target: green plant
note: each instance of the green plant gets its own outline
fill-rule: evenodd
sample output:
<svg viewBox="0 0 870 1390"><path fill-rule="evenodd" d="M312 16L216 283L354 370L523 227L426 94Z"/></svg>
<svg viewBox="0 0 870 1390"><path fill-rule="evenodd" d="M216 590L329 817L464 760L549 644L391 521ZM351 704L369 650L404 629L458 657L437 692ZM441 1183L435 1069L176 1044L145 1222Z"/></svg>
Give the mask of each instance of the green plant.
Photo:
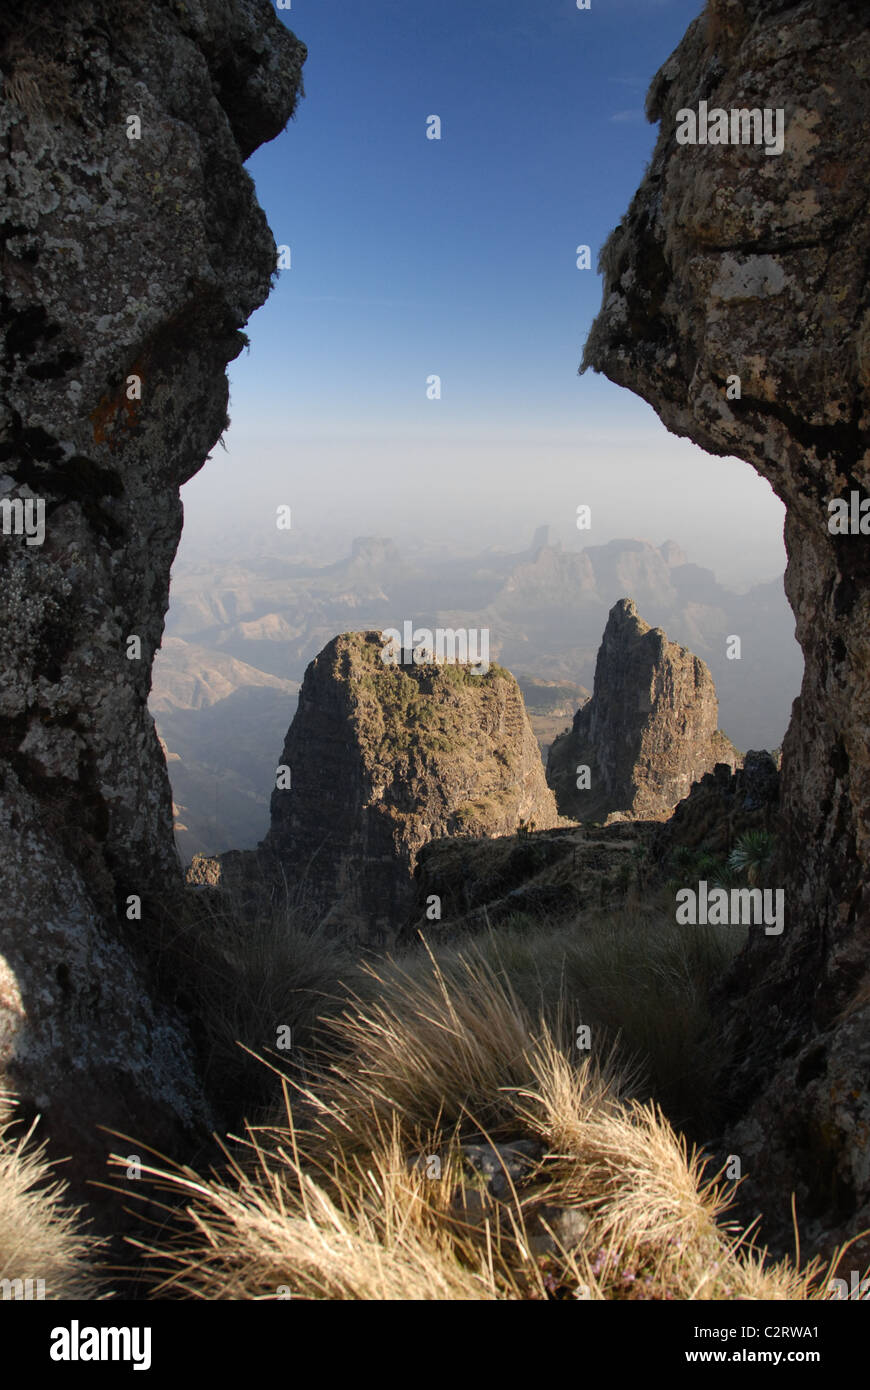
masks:
<svg viewBox="0 0 870 1390"><path fill-rule="evenodd" d="M753 887L764 883L768 875L775 851L775 837L766 829L756 829L745 832L737 841L729 856L728 865L735 875L743 876L748 884Z"/></svg>

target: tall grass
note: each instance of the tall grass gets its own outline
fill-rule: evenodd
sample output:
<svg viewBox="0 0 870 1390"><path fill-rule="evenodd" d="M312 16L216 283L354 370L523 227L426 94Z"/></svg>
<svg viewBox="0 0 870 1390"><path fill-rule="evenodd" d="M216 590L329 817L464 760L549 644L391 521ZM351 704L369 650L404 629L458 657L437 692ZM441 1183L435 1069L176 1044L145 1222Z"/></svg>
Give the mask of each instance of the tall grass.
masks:
<svg viewBox="0 0 870 1390"><path fill-rule="evenodd" d="M357 958L346 944L309 923L311 919L303 900L275 904L246 902L237 887L219 891L187 889L182 916L165 925L159 960L167 991L174 990L176 1001L187 1013L198 1047L204 1090L228 1123L240 1123L274 1099L275 1080L255 1057L268 1057L282 1069L305 1074L317 1055L324 1020L343 1006L352 990L363 991L367 983Z"/></svg>
<svg viewBox="0 0 870 1390"><path fill-rule="evenodd" d="M579 921L554 926L544 923L506 924L464 944L437 949L437 970L461 989L468 972L467 962L483 962L526 1009L545 1018L552 1031L568 1042L580 1023L591 1026L593 1050L599 1055L616 1045L623 1069L636 1071L641 1094L658 1100L673 1122L699 1135L713 1131L718 1121L715 1080L723 1062L723 1041L708 1008L709 993L746 940L746 928L710 926L687 927L676 924L673 896L665 891L630 899L616 909L587 914ZM423 978L436 967L428 957L420 955L402 962L404 971Z"/></svg>
<svg viewBox="0 0 870 1390"><path fill-rule="evenodd" d="M721 1058L705 1004L707 991L740 943L732 929L679 927L669 898L628 899L620 910L556 926L521 917L474 940L361 963L291 910L247 916L228 896L204 894L164 955L164 967L186 972L187 1005L211 1063L210 1086L247 1116L241 1138L224 1140L220 1165L206 1176L165 1159L136 1138L137 1151L151 1156L131 1197L142 1203L142 1227L130 1244L140 1274L158 1299L593 1300L823 1299L837 1262L771 1260L729 1216L736 1188L678 1128L686 1114L697 1128L710 1113L705 1094ZM0 1127L0 1277L46 1277L56 1297L95 1296L93 1250L29 1133L14 1143ZM494 1145L506 1179L497 1185L471 1163L468 1145ZM283 1054L274 1046L276 1028L294 1029L294 1048ZM283 1106L275 1111L276 1069L282 1076ZM522 1143L523 1162L511 1168L508 1153ZM110 1160L117 1173L127 1165L126 1148ZM590 1049L577 1031L581 1023L592 1027ZM116 1185L129 1203L130 1183Z"/></svg>

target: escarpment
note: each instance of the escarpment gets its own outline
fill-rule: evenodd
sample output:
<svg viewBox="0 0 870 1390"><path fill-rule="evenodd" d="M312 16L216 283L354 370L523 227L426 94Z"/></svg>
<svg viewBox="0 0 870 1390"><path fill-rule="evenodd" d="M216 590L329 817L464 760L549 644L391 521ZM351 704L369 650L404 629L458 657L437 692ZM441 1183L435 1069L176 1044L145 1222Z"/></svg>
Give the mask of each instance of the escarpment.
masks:
<svg viewBox="0 0 870 1390"><path fill-rule="evenodd" d="M332 640L307 669L281 758L285 781L272 794L271 827L260 854L277 862L281 874L307 898L323 921L363 940L388 940L406 917L413 898L412 876L419 850L427 841L444 836L505 836L524 824L546 830L559 819L519 688L511 674L494 664L384 664L385 640L378 632L347 633Z"/></svg>
<svg viewBox="0 0 870 1390"><path fill-rule="evenodd" d="M666 819L695 782L721 762L735 768L739 757L727 738L718 731L718 702L714 684L706 664L683 647L669 641L662 630L645 624L631 599L621 599L610 612L597 659L592 698L577 711L571 730L553 741L546 775L556 794L560 811L579 820L603 820L612 813L638 820Z"/></svg>
<svg viewBox="0 0 870 1390"><path fill-rule="evenodd" d="M40 1110L58 1150L76 1155L72 1178L105 1178L98 1124L146 1135L158 1149L206 1118L184 1025L153 985L160 906L180 885L165 764L146 705L152 660L161 639L172 562L183 523L179 487L199 469L227 423L226 365L245 344L240 328L269 292L276 249L243 162L259 143L277 135L295 109L305 51L267 6L252 0L203 0L191 5L73 0L60 6L5 5L0 16L0 236L2 243L0 394L0 612L4 637L0 659L0 1070L30 1110Z"/></svg>
<svg viewBox="0 0 870 1390"><path fill-rule="evenodd" d="M719 1002L730 1042L722 1082L734 1119L725 1143L743 1159L746 1200L764 1206L767 1234L790 1238L790 1192L795 1191L803 1237L822 1245L870 1225L870 1096L867 1085L870 1042L868 837L870 832L870 537L828 507L842 497L857 517L870 482L870 302L868 298L870 133L866 88L870 67L870 34L864 5L836 0L713 0L651 84L647 110L662 126L651 166L626 216L603 251L604 304L587 343L584 363L646 398L671 430L720 455L736 455L752 464L786 504L787 589L805 662L803 685L782 751L779 879L785 891L786 925L781 939L754 934ZM730 112L745 109L784 113L784 142L780 155L754 143L677 143L679 112L701 110Z"/></svg>

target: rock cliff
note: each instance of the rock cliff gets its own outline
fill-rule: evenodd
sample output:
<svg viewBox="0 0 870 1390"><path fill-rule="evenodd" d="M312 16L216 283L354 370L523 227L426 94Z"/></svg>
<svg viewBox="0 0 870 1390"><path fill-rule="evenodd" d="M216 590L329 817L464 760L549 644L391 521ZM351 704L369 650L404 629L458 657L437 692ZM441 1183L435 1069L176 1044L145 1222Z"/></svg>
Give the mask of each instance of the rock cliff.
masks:
<svg viewBox="0 0 870 1390"><path fill-rule="evenodd" d="M571 731L556 739L550 749L547 774L562 814L581 820L603 821L610 813L638 820L665 820L695 782L720 762L736 767L739 756L718 728L718 704L714 683L706 665L686 649L668 641L664 631L644 623L631 599L622 599L611 609L596 662L593 697L576 712Z"/></svg>
<svg viewBox="0 0 870 1390"><path fill-rule="evenodd" d="M870 485L870 300L868 294L870 231L866 216L870 147L866 89L870 60L866 6L839 0L712 0L652 83L646 110L662 126L651 165L630 209L601 254L605 298L583 361L649 400L667 426L713 453L748 460L786 504L787 589L805 662L804 679L782 754L781 882L786 894L786 929L781 939L753 935L722 1002L735 1060L723 1077L736 1121L727 1143L744 1158L747 1198L765 1204L769 1230L789 1234L791 1190L806 1232L819 1242L870 1225L870 1094L866 1085L870 1055L870 878L867 867L870 838L870 541L859 529L832 531L829 503L841 497L860 506ZM778 156L754 144L677 143L678 112L699 111L703 100L710 111L755 108L784 113L784 145Z"/></svg>
<svg viewBox="0 0 870 1390"><path fill-rule="evenodd" d="M71 0L60 7L7 3L0 9L0 238L4 279L0 299L0 481L4 533L0 539L0 867L0 1067L30 1109L41 1109L58 1148L76 1154L74 1177L104 1177L97 1123L145 1135L158 1147L205 1118L184 1025L153 991L152 953L162 904L180 882L165 764L147 707L152 659L160 643L172 561L183 522L178 488L198 470L227 423L226 365L245 345L241 327L269 292L276 248L243 163L259 143L276 135L295 109L305 51L267 6L255 0L198 0L194 3Z"/></svg>
<svg viewBox="0 0 870 1390"><path fill-rule="evenodd" d="M363 938L389 938L406 918L413 896L412 875L421 846L440 836L509 836L524 822L544 829L558 823L558 814L518 686L511 674L494 664L484 674L460 664L383 664L384 637L371 632L344 634L332 640L308 668L280 761L290 772L290 786L272 793L271 828L261 850L275 858L290 882L301 885L325 920Z"/></svg>

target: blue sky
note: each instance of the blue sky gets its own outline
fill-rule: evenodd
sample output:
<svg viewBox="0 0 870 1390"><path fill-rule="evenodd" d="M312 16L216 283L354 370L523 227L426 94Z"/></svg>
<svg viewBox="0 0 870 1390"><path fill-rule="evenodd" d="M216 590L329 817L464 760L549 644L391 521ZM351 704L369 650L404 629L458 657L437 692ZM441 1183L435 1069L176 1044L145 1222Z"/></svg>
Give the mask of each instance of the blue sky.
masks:
<svg viewBox="0 0 870 1390"><path fill-rule="evenodd" d="M280 15L310 47L304 77L307 96L284 136L257 152L248 164L278 243L291 246L292 262L266 307L252 320L257 352L232 369L237 390L270 414L276 403L293 412L296 427L318 429L340 409L341 424L430 427L434 412L424 392L429 373L443 376L440 424L571 424L607 409L611 394L600 380L576 380L585 332L601 301L597 273L576 269L575 246L584 242L597 249L629 203L649 157L655 133L642 114L648 81L702 7L697 0L592 0L592 10L578 11L574 0L298 0ZM434 113L443 120L441 141L426 139L426 118Z"/></svg>
<svg viewBox="0 0 870 1390"><path fill-rule="evenodd" d="M519 538L540 521L567 526L581 501L593 505L592 543L627 534L676 539L724 572L740 528L743 559L734 556L735 574L754 548L759 572L769 576L781 563L781 508L768 487L744 464L709 459L684 441L671 440L644 402L593 374L576 376L586 334L601 302L598 249L626 209L647 165L657 134L642 115L646 88L703 6L700 0L594 0L586 12L570 0L297 0L279 16L308 46L304 99L286 131L247 164L278 243L291 248L292 264L249 326L251 350L230 366L232 426L227 447L184 491L190 523L233 513L265 518L273 502L294 505L294 527L394 534L413 527L489 543ZM576 246L592 247L593 270L577 270ZM442 140L426 139L426 119L436 113L442 120ZM429 375L441 376L442 399L426 399Z"/></svg>

